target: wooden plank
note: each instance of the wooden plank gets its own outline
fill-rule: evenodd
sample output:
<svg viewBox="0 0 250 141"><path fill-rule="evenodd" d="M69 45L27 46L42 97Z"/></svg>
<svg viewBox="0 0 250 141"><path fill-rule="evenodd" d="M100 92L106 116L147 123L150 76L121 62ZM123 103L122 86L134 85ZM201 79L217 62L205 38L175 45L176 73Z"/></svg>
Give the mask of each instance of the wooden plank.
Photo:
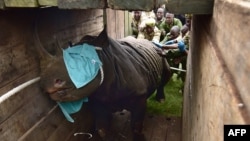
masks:
<svg viewBox="0 0 250 141"><path fill-rule="evenodd" d="M124 37L125 31L125 11L117 10L116 11L116 21L115 19L116 27L116 39L120 39Z"/></svg>
<svg viewBox="0 0 250 141"><path fill-rule="evenodd" d="M77 113L73 114L72 116L75 121L74 123L67 121L63 114L58 106L53 109L45 116L40 120L22 136L19 140L24 140L31 141L29 140L44 141L44 140L51 141L60 141L58 140L71 141L84 140L88 136L83 136L79 135L74 137L74 133L83 132L88 133L86 132L90 132L90 129L93 125L93 119L87 108L85 104L82 109Z"/></svg>
<svg viewBox="0 0 250 141"><path fill-rule="evenodd" d="M36 140L42 140L40 139L46 140L46 138L42 135L44 134L32 134L30 135L31 132L42 122L46 120L47 120L47 118L48 116L54 114L52 113L57 113L54 111L58 110L58 106L56 105L52 107L50 107L52 108L45 113L47 114L44 114L39 120L38 119L36 123L23 134L21 135L23 136L21 136L17 139L21 141L26 140L30 140L26 138L31 136L33 137L36 137Z"/></svg>
<svg viewBox="0 0 250 141"><path fill-rule="evenodd" d="M115 39L119 39L123 37L124 37L125 31L124 31L125 29L125 25L124 27L125 21L125 11L109 9L106 9L107 17L107 29L109 36Z"/></svg>
<svg viewBox="0 0 250 141"><path fill-rule="evenodd" d="M4 9L5 7L5 5L4 0L0 0L0 9Z"/></svg>
<svg viewBox="0 0 250 141"><path fill-rule="evenodd" d="M44 6L57 6L57 1L59 0L38 0L39 5Z"/></svg>
<svg viewBox="0 0 250 141"><path fill-rule="evenodd" d="M108 3L108 7L112 9L123 10L125 9L128 10L138 9L139 10L149 11L153 9L154 9L155 4L153 0L131 0L127 1L121 0L109 0Z"/></svg>
<svg viewBox="0 0 250 141"><path fill-rule="evenodd" d="M61 47L68 47L68 41L70 41L74 43L80 41L81 38L86 35L96 35L100 33L100 32L103 28L103 19L101 16L97 16L90 19L83 20L75 25L71 25L67 28L64 28L64 29L57 32L54 34L57 36L58 40L60 43ZM47 36L43 36L45 37L41 38L42 42L44 39L44 41L49 37ZM45 46L49 46L49 42L46 42Z"/></svg>
<svg viewBox="0 0 250 141"><path fill-rule="evenodd" d="M250 20L248 14L244 14L236 12L239 8L242 13L249 13L249 8L244 9L237 7L238 5L232 5L231 0L228 8L227 2L223 2L223 5L215 4L215 6L219 6L213 15L194 15L192 23L192 31L190 53L189 52L191 65L188 69L188 74L191 74L186 81L188 85L185 90L184 99L184 106L189 108L184 108L183 117L184 117L183 121L184 127L183 132L183 138L187 141L197 140L202 141L215 141L223 140L223 126L226 124L250 124L249 112L246 107L248 106L249 102L242 102L241 99L244 89L249 89L248 81L243 81L249 78L245 72L243 77L239 76L240 72L239 66L234 68L234 64L239 65L239 62L244 63L241 65L246 66L248 62L243 60L242 61L236 61L237 56L239 57L246 56L240 53L250 52L246 45L243 52L241 46L247 41L244 37L249 38L248 34L246 34L248 28L242 23L246 23ZM237 27L243 27L232 34L225 31L236 28ZM238 17L234 20L232 22L232 17ZM249 97L249 92L244 93L250 98ZM242 16L245 17L242 19L237 19ZM189 90L189 94L185 92ZM243 103L243 107L239 106ZM228 13L223 11L228 10ZM233 68L236 70L229 70ZM233 78L232 76L237 76Z"/></svg>
<svg viewBox="0 0 250 141"><path fill-rule="evenodd" d="M103 26L102 10L69 10L71 11L59 10L56 8L48 8L39 10L39 18L35 20L34 16L38 11L25 9L13 9L15 10L1 12L0 21L0 25L4 28L0 32L0 54L4 57L0 59L1 69L8 74L8 78L0 72L2 79L0 85L3 87L0 89L1 95L7 92L11 89L26 81L39 75L39 61L34 51L35 42L33 37L35 30L33 26L34 20L38 22L37 28L40 39L40 43L48 48L54 48L56 40L55 40L54 36L60 35L60 43L70 40L76 41L76 40L81 38L80 35L89 34L94 34L98 33L102 30ZM38 83L17 93L0 104L0 135L1 141L18 140L39 140L43 141L48 139L55 140L59 138L69 139L74 136L71 133L83 131L87 125L83 125L84 122L88 122L88 117L80 117L83 115L76 116L78 120L82 121L83 123L70 124L67 120L66 124L63 124L66 120L59 108L55 112L51 112L51 116L46 117L48 113L55 104L48 96L42 93ZM83 136L78 136L73 138L76 140L81 140ZM20 23L19 19L23 19L21 23ZM40 123L41 119L45 119ZM60 135L62 131L64 135ZM62 31L67 31L66 33Z"/></svg>
<svg viewBox="0 0 250 141"><path fill-rule="evenodd" d="M63 9L96 9L109 8L119 10L141 10L148 11L152 10L160 5L164 3L166 4L166 8L170 11L177 14L183 14L187 13L198 14L211 14L213 11L213 6L214 0L160 0L156 1L152 0L139 0L141 1L135 0L126 1L122 0L108 0L110 1L102 0L4 0L5 2L6 7L38 7L39 5L46 6L58 6L58 8ZM107 6L104 4L107 3ZM1 2L0 5L1 7ZM3 3L2 6L3 8Z"/></svg>
<svg viewBox="0 0 250 141"><path fill-rule="evenodd" d="M27 140L27 141L31 140L35 140L40 141L47 140L51 135L61 124L65 119L60 110L58 106L56 106L47 111L47 113L43 114L44 115L39 118L36 123L34 123L32 127L29 128L23 135L19 137L19 140ZM64 136L63 133L62 136Z"/></svg>
<svg viewBox="0 0 250 141"><path fill-rule="evenodd" d="M93 120L93 118L88 108L88 103L85 103L82 108L78 113L72 114L72 116L75 121L74 123L70 123L69 121L65 120L63 120L63 121L58 127L50 136L47 141L53 141L57 140L72 141L87 140L88 136L80 135L74 136L75 133L90 133L94 125Z"/></svg>
<svg viewBox="0 0 250 141"><path fill-rule="evenodd" d="M152 116L147 116L145 117L144 126L144 131L143 131L145 135L148 140L149 141L166 141L166 139L167 129L168 129L166 117L162 116L156 116L150 115Z"/></svg>
<svg viewBox="0 0 250 141"><path fill-rule="evenodd" d="M0 117L0 123L4 122L8 118L14 113L23 105L24 105L26 101L27 102L32 99L33 95L30 93L27 92L29 91L25 89L25 90L19 92L5 100L1 102L0 107L1 116ZM24 94L25 92L29 94ZM14 104L15 106L12 105Z"/></svg>
<svg viewBox="0 0 250 141"><path fill-rule="evenodd" d="M113 115L111 131L111 135L108 136L111 136L112 140L116 140L131 141L132 139L131 123L130 121L131 113L128 111L126 110L122 110L124 111L114 113Z"/></svg>
<svg viewBox="0 0 250 141"><path fill-rule="evenodd" d="M116 25L115 21L116 19L116 15L115 10L111 9L104 9L106 10L107 24L106 22L107 26L107 32L110 37L115 38L116 38Z"/></svg>
<svg viewBox="0 0 250 141"><path fill-rule="evenodd" d="M131 13L127 11L125 11L125 25L124 23L125 28L124 26L125 30L124 36L127 36L132 35L131 23L132 17Z"/></svg>
<svg viewBox="0 0 250 141"><path fill-rule="evenodd" d="M2 103L1 104L1 111L3 111L3 113L7 113L8 117L1 121L0 128L2 132L0 135L1 140L16 140L21 136L30 128L43 116L47 113L53 105L54 103L48 100L48 97L43 94L38 91L40 91L39 86L36 84L25 89ZM9 109L16 109L14 110L10 110L9 112Z"/></svg>
<svg viewBox="0 0 250 141"><path fill-rule="evenodd" d="M170 11L177 14L183 14L187 13L198 14L211 14L213 11L213 4L214 0L160 0L156 1L152 0L139 0L141 1L135 0L126 1L122 0L108 0L110 1L102 0L51 0L53 1L47 0L4 0L7 7L38 7L39 5L46 6L57 6L61 9L96 9L109 8L119 10L141 10L148 11L152 10L160 5L164 3L166 4L166 8ZM107 6L104 4L107 3Z"/></svg>
<svg viewBox="0 0 250 141"><path fill-rule="evenodd" d="M144 1L132 0L127 1L119 0L108 0L110 1L104 0L90 0L58 0L58 7L64 9L80 9L99 8L109 8L119 10L125 10L123 9L130 10L140 9L143 10L148 11L152 10L155 6L155 5L160 5L159 2L163 3L163 0L159 0L157 4L155 4L155 1L153 0L148 0ZM107 3L107 6L104 4Z"/></svg>
<svg viewBox="0 0 250 141"><path fill-rule="evenodd" d="M225 64L231 73L232 77L231 81L236 85L238 93L237 93L236 97L239 97L240 101L238 102L243 104L247 111L248 112L243 112L246 116L250 123L250 94L249 96L250 88L250 63L248 60L248 56L250 56L250 46L249 41L250 37L249 32L249 27L246 25L250 24L249 6L249 2L243 2L239 3L238 1L216 0L215 5L214 12L216 12L213 17L214 21L218 21L211 25L212 30L217 34L210 33L216 43L218 47L218 51L215 52L221 52L221 56L225 62ZM238 30L232 34L228 34L225 30L220 30L221 28L226 29L235 29L238 27L243 27ZM245 47L243 52L242 47ZM235 17L233 21L232 17ZM231 24L225 24L229 22ZM227 52L229 53L224 53Z"/></svg>
<svg viewBox="0 0 250 141"><path fill-rule="evenodd" d="M169 117L165 119L167 123L167 130L166 141L180 141L182 140L181 135L182 127L181 122L182 124L182 118L180 117Z"/></svg>
<svg viewBox="0 0 250 141"><path fill-rule="evenodd" d="M173 13L178 14L211 14L213 13L213 8L214 0L168 0L168 2L166 4L166 8Z"/></svg>
<svg viewBox="0 0 250 141"><path fill-rule="evenodd" d="M38 7L38 3L37 0L4 0L6 7Z"/></svg>
<svg viewBox="0 0 250 141"><path fill-rule="evenodd" d="M38 72L39 67L38 64L32 56L26 57L27 56L17 57L21 55L13 56L9 56L14 54L5 53L7 54L1 54L4 52L0 52L1 56L0 63L1 63L0 74L0 81L1 81L0 85L0 89L1 95L12 88L22 83L23 83L29 79L35 77ZM20 79L18 79L26 75L30 77ZM28 75L27 75L28 73L32 73ZM21 60L23 61L18 61Z"/></svg>
<svg viewBox="0 0 250 141"><path fill-rule="evenodd" d="M90 9L92 8L101 9L105 7L105 0L58 0L58 7L62 9Z"/></svg>
<svg viewBox="0 0 250 141"><path fill-rule="evenodd" d="M19 85L24 83L34 78L39 75L39 68L34 68L34 70L30 70L30 72L29 73L21 74L21 75L6 82L7 81L1 81L4 83L0 83L1 86L0 91L1 96L3 95L15 87L19 86Z"/></svg>
<svg viewBox="0 0 250 141"><path fill-rule="evenodd" d="M152 121L154 117L153 115L149 115L145 116L143 131L144 134L146 139L148 139L148 141L153 141L152 139L153 133L154 135L154 131L156 128L154 121L153 123Z"/></svg>
<svg viewBox="0 0 250 141"><path fill-rule="evenodd" d="M40 17L44 17L43 18L39 18L37 22L37 33L41 43L44 48L49 52L53 54L58 45L58 43L60 47L64 48L68 47L68 42L70 41L73 43L77 42L85 35L96 35L100 33L102 31L103 27L103 11L98 9L96 10L72 10L68 11L62 10L48 9L48 12L52 12L57 14L46 15L48 14L46 13L41 13ZM49 19L56 19L56 21L54 20L46 20Z"/></svg>
<svg viewBox="0 0 250 141"><path fill-rule="evenodd" d="M33 78L38 75L39 63L35 56L36 52L28 45L33 43L30 39L30 32L29 28L28 19L19 21L19 17L20 18L27 17L31 17L26 15L25 12L19 12L15 11L10 13L6 12L1 12L0 25L2 27L0 35L1 40L0 43L0 57L1 55L0 62L0 95L4 94L5 92L18 85L25 82L29 79ZM34 76L28 75L27 79L23 77L23 80L19 79L19 78L24 76L30 73ZM13 24L18 20L20 24ZM25 35L22 33L26 33ZM37 72L36 74L33 72Z"/></svg>

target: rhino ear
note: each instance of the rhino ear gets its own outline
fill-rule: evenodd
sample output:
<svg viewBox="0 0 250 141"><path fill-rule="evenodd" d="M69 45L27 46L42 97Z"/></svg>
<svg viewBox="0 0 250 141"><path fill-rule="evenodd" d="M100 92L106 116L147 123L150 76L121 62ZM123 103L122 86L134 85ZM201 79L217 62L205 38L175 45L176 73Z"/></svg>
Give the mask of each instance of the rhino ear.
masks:
<svg viewBox="0 0 250 141"><path fill-rule="evenodd" d="M98 35L96 39L94 39L94 42L93 40L92 45L100 47L105 47L109 46L109 38L107 34L106 26L105 26L101 33Z"/></svg>

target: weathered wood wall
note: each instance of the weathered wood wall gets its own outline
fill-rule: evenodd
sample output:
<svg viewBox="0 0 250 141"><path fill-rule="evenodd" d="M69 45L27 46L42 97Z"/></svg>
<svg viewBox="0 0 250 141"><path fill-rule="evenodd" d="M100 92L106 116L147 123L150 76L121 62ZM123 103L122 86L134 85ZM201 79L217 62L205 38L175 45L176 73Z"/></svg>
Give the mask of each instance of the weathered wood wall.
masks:
<svg viewBox="0 0 250 141"><path fill-rule="evenodd" d="M37 7L52 6L56 6L60 9L98 9L109 8L119 10L139 10L150 11L154 9L156 7L158 7L163 4L166 4L166 8L173 12L174 13L180 13L184 14L188 13L199 14L211 14L213 10L212 9L214 0L125 0L72 0L0 0L0 9L2 9L12 7Z"/></svg>
<svg viewBox="0 0 250 141"><path fill-rule="evenodd" d="M81 112L74 115L75 123L68 122L54 101L50 100L49 97L41 92L38 81L9 97L4 99L4 96L11 90L30 80L35 78L39 79L39 74L40 70L39 65L40 60L36 51L36 46L42 46L53 54L57 46L67 47L68 41L76 42L83 36L87 34L96 35L103 29L103 10L59 10L56 8L45 8L43 9L13 9L0 11L0 57L0 141L21 140L25 140L29 141L34 140L39 141L52 140L50 141L69 140L83 140L83 136L72 136L76 132L88 132L88 131L92 125L92 120L91 116L85 107ZM33 38L37 36L38 38Z"/></svg>
<svg viewBox="0 0 250 141"><path fill-rule="evenodd" d="M214 11L213 15L195 15L193 18L191 47L188 62L188 69L186 83L185 87L183 117L183 141L223 141L223 128L224 124L250 124L250 94L250 63L247 58L250 54L250 30L249 26L250 18L250 11L249 2L245 2L240 0L236 1L226 0L215 0L213 12Z"/></svg>
<svg viewBox="0 0 250 141"><path fill-rule="evenodd" d="M115 39L117 39L121 38L125 36L125 27L126 29L125 22L125 15L126 11L117 10L107 9L106 8L107 18L107 29L109 36Z"/></svg>

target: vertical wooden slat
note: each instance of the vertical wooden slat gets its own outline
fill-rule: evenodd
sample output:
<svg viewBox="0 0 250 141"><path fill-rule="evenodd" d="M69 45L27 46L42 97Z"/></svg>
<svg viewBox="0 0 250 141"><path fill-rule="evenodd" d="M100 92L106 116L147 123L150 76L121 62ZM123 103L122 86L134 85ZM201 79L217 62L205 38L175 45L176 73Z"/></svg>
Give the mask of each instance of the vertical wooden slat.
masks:
<svg viewBox="0 0 250 141"><path fill-rule="evenodd" d="M4 94L13 88L25 82L31 78L38 77L40 72L39 59L35 50L37 43L49 50L52 50L57 47L55 37L59 37L58 39L60 44L64 44L68 41L77 41L83 36L87 34L95 35L101 32L103 26L102 17L102 10L59 10L56 8L46 8L42 9L13 9L6 11L0 11L0 24L1 28L0 33L1 40L0 41L0 81L0 95ZM48 95L42 92L38 83L37 83L24 89L0 103L0 141L19 140L33 140L42 141L50 139L53 140L71 138L73 132L84 131L85 127L88 128L84 123L90 124L88 116L84 116L85 113L80 113L80 116L74 116L77 121L81 120L81 123L77 122L74 124L67 122L60 109L58 109L50 113L49 111L54 108L55 102L49 99ZM33 37L35 33L38 35L39 41L34 39ZM74 139L82 140L82 135ZM63 132L63 136L60 136L60 132ZM82 121L82 115L84 119Z"/></svg>
<svg viewBox="0 0 250 141"><path fill-rule="evenodd" d="M107 20L107 32L110 37L115 38L116 38L116 33L115 35L116 31L116 26L115 22L116 18L115 14L115 10L110 9L106 9L107 16L106 14Z"/></svg>
<svg viewBox="0 0 250 141"><path fill-rule="evenodd" d="M116 10L116 39L119 39L124 37L125 28L123 27L125 27L124 23L125 25L125 13L124 15L125 11L118 10L117 12Z"/></svg>
<svg viewBox="0 0 250 141"><path fill-rule="evenodd" d="M5 0L0 0L0 9L4 9L5 6L4 1Z"/></svg>
<svg viewBox="0 0 250 141"><path fill-rule="evenodd" d="M223 126L227 124L250 124L250 106L249 102L250 98L249 91L250 79L250 64L247 57L250 55L249 40L249 23L250 19L249 12L249 4L245 1L219 0L215 0L213 12L213 15L194 15L192 23L192 28L191 45L188 58L188 73L186 81L183 107L183 134L182 136L185 141L192 141L196 140L203 141L223 141ZM227 31L232 29L239 29L229 34Z"/></svg>
<svg viewBox="0 0 250 141"><path fill-rule="evenodd" d="M124 11L119 10L107 9L106 8L107 12L107 29L109 36L115 39L118 39L124 37L125 29L124 25L125 20L125 16Z"/></svg>
<svg viewBox="0 0 250 141"><path fill-rule="evenodd" d="M105 0L58 0L58 7L64 9L81 9L96 8L100 9L105 7Z"/></svg>
<svg viewBox="0 0 250 141"><path fill-rule="evenodd" d="M125 13L125 36L133 35L132 34L132 27L131 29L132 16L131 12L127 11Z"/></svg>

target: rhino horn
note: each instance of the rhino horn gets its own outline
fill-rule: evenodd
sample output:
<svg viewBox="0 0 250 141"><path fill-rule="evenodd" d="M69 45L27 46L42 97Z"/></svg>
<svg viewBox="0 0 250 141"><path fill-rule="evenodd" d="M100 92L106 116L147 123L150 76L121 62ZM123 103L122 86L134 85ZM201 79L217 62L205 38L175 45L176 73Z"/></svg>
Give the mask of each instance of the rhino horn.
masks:
<svg viewBox="0 0 250 141"><path fill-rule="evenodd" d="M33 38L34 38L34 44L37 52L39 56L40 62L40 66L43 71L43 69L49 62L51 62L56 59L56 57L47 52L47 51L43 46L38 35L37 29L35 26Z"/></svg>
<svg viewBox="0 0 250 141"><path fill-rule="evenodd" d="M60 43L57 37L58 36L54 36L54 38L56 42L56 47L57 45L56 50L56 54L54 55L58 56L58 57L63 55L63 48L62 48Z"/></svg>
<svg viewBox="0 0 250 141"><path fill-rule="evenodd" d="M108 37L109 39L107 32L106 26L105 26L101 33L90 43L91 45L101 47L106 47L110 44L109 43Z"/></svg>

